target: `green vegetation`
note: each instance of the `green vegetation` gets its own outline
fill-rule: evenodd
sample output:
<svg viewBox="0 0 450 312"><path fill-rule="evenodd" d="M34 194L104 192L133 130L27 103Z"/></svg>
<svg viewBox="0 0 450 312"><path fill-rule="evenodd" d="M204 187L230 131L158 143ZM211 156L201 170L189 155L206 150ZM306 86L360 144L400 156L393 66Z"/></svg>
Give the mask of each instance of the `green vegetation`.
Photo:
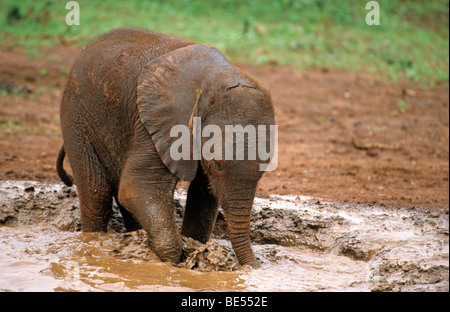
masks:
<svg viewBox="0 0 450 312"><path fill-rule="evenodd" d="M26 122L21 122L16 118L11 118L0 122L0 127L1 127L8 130L10 132L20 132L27 128L27 126Z"/></svg>
<svg viewBox="0 0 450 312"><path fill-rule="evenodd" d="M407 104L403 101L401 101L401 100L397 102L397 107L401 112L405 112L408 108Z"/></svg>
<svg viewBox="0 0 450 312"><path fill-rule="evenodd" d="M81 26L69 26L64 22L68 12L65 8L66 1L56 0L29 1L5 0L0 3L0 35L7 39L1 41L0 45L17 45L24 46L33 51L42 46L47 47L61 41L70 43L83 44L94 37L113 28L124 26L134 26L173 34L218 47L233 61L259 64L274 63L283 65L288 64L301 68L307 68L313 66L337 68L375 73L383 77L388 77L394 81L403 77L429 84L449 81L449 0L418 1L410 0L379 0L380 10L380 26L368 26L364 20L368 11L365 6L368 1L358 0L335 1L331 0L277 0L260 1L242 0L169 0L133 0L123 1L79 0Z"/></svg>
<svg viewBox="0 0 450 312"><path fill-rule="evenodd" d="M26 121L22 121L18 118L14 117L0 117L0 129L4 130L0 134L0 138L7 137L19 137L28 135L33 134L44 134L51 137L56 137L61 135L60 127L55 128L51 126L45 125L43 121L40 119L34 122L28 123ZM59 115L57 121L55 116L55 120L59 125Z"/></svg>

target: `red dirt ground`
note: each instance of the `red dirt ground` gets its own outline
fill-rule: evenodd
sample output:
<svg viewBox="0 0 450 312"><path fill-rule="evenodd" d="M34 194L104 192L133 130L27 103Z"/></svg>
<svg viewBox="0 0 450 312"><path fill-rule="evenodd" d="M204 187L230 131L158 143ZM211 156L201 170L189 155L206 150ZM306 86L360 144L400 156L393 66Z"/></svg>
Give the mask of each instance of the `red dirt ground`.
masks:
<svg viewBox="0 0 450 312"><path fill-rule="evenodd" d="M279 165L276 171L266 173L259 185L257 196L267 196L272 193L308 195L332 200L398 206L417 206L449 209L449 87L443 84L432 88L406 81L395 84L377 79L372 75L325 68L306 71L277 66L256 66L241 64L241 68L268 87L273 97L279 131ZM54 181L59 179L55 171L56 156L62 141L59 123L59 106L68 70L81 49L61 44L43 53L42 60L30 60L20 48L4 48L0 52L0 180L16 179L23 180Z"/></svg>

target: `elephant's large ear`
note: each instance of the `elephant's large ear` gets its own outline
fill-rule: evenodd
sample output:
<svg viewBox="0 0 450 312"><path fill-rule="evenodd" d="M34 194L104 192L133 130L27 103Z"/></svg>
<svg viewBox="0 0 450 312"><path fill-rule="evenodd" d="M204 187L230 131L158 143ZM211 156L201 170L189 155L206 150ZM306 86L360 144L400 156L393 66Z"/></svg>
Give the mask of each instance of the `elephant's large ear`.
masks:
<svg viewBox="0 0 450 312"><path fill-rule="evenodd" d="M202 45L193 45L175 50L159 57L146 64L138 78L137 97L137 104L141 120L149 132L161 158L170 171L182 180L191 181L196 175L199 160L193 160L193 154L192 123L193 117L202 117L198 110L204 110L199 106L208 105L207 101L201 99L205 94L217 89L224 91L239 84L242 76L217 49ZM190 158L175 160L170 156L171 145L180 138L170 136L172 126L181 125L188 127L190 135Z"/></svg>

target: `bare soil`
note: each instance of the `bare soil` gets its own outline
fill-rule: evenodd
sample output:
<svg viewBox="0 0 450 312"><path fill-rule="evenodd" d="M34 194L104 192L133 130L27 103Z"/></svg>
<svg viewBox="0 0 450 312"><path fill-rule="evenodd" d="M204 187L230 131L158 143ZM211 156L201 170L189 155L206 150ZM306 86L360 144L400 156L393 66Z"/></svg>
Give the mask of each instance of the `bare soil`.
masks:
<svg viewBox="0 0 450 312"><path fill-rule="evenodd" d="M281 66L255 66L241 63L240 67L268 87L273 97L279 131L279 165L277 170L266 173L260 182L257 195L265 198L272 194L301 194L338 201L409 207L449 208L449 85L429 87L407 81L395 83L380 80L372 75L325 68L303 71ZM56 155L62 142L59 121L59 107L68 71L81 48L61 44L49 50L43 50L41 59L32 59L20 48L1 48L0 58L0 180L14 180L59 181L55 168Z"/></svg>

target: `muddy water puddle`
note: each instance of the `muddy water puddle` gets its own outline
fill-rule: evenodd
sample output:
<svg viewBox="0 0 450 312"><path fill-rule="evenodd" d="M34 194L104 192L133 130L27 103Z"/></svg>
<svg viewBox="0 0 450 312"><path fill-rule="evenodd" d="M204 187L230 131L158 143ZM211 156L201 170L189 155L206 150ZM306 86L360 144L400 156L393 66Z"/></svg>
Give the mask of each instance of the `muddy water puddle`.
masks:
<svg viewBox="0 0 450 312"><path fill-rule="evenodd" d="M449 244L448 209L427 210L418 208L407 209L332 203L301 196L273 196L267 199L255 199L251 227L254 250L262 268L254 269L238 266L227 237L226 224L223 214L219 214L213 240L205 246L186 241L186 259L179 267L160 262L147 246L148 240L144 231L124 233L120 215L116 212L110 224L110 233L81 233L76 187L69 188L58 183L0 181L0 290L7 291L372 291L449 291ZM180 191L176 196L178 222L181 222L186 193Z"/></svg>
<svg viewBox="0 0 450 312"><path fill-rule="evenodd" d="M0 254L0 286L3 290L26 291L173 291L210 289L215 290L240 290L242 282L238 274L231 272L211 272L207 274L191 270L177 268L165 263L159 262L156 258L152 260L130 259L126 260L110 255L112 249L119 245L122 238L119 234L95 234L75 232L59 232L54 229L46 229L39 227L19 227L2 226L0 230L2 248Z"/></svg>

